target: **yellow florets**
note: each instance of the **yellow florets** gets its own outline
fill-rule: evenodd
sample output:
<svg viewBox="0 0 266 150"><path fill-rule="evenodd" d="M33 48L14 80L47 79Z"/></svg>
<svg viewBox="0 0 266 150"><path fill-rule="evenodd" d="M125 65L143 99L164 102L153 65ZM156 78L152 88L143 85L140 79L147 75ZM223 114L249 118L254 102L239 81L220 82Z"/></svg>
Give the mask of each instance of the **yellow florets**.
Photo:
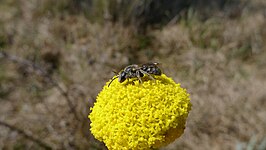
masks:
<svg viewBox="0 0 266 150"><path fill-rule="evenodd" d="M182 135L184 131L186 119L191 108L191 105L189 95L186 90L180 87L180 84L176 84L172 79L163 74L160 76L155 76L155 81L150 79L147 77L143 77L143 82L141 85L138 80L131 80L120 83L116 79L109 87L107 86L110 81L106 83L103 89L98 96L95 104L89 116L91 123L91 131L95 138L104 142L109 149L121 150L122 149L144 149L157 148L167 144L173 141L178 137Z"/></svg>

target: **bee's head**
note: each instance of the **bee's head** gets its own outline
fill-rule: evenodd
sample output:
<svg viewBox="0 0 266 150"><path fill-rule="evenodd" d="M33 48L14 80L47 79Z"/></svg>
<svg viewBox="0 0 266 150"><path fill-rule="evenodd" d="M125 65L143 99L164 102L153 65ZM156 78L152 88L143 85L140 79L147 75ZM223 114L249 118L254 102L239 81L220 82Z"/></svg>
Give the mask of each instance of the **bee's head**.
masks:
<svg viewBox="0 0 266 150"><path fill-rule="evenodd" d="M121 83L125 81L126 79L126 72L124 70L122 71L118 74L115 76L117 77L115 77L109 82L108 87L110 86L110 85L113 81L114 80L118 78L118 81Z"/></svg>
<svg viewBox="0 0 266 150"><path fill-rule="evenodd" d="M121 83L125 81L126 79L126 75L127 75L125 71L124 70L120 72L118 77L118 81Z"/></svg>

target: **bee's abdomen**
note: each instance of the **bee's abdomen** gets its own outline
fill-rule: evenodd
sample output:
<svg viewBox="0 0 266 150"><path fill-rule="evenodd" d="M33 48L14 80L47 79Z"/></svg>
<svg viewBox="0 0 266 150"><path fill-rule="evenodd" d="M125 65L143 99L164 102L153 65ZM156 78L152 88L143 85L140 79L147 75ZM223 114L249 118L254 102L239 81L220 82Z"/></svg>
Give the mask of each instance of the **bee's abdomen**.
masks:
<svg viewBox="0 0 266 150"><path fill-rule="evenodd" d="M161 75L162 73L160 69L161 68L155 67L143 67L142 70L150 74L157 75Z"/></svg>

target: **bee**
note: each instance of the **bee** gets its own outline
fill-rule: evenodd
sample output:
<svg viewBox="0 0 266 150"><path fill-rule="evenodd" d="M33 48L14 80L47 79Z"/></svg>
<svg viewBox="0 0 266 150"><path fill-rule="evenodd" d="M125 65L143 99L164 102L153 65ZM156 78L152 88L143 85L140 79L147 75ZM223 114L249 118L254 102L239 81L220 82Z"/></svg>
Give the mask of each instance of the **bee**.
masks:
<svg viewBox="0 0 266 150"><path fill-rule="evenodd" d="M135 64L131 65L128 66L123 69L117 74L115 78L114 77L108 85L108 88L112 82L117 78L120 83L124 82L127 79L136 78L138 79L140 83L142 83L142 79L141 78L145 75L147 75L150 79L155 80L153 76L151 75L156 75L158 76L162 74L162 72L160 68L158 66L159 63L155 63L157 62L153 63L148 63L140 65Z"/></svg>

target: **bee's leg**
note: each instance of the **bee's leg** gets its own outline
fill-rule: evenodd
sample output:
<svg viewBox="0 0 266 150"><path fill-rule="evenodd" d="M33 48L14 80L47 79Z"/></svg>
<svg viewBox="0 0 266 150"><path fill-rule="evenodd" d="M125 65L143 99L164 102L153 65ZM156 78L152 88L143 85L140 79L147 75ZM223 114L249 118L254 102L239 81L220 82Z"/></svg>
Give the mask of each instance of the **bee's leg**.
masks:
<svg viewBox="0 0 266 150"><path fill-rule="evenodd" d="M127 78L128 84L129 82L133 84L134 85L135 85L134 81L138 79L132 79L131 82L130 82L129 78Z"/></svg>
<svg viewBox="0 0 266 150"><path fill-rule="evenodd" d="M154 77L153 77L148 73L140 69L140 72L149 76L149 78L155 81Z"/></svg>
<svg viewBox="0 0 266 150"><path fill-rule="evenodd" d="M140 77L140 72L138 71L136 72L137 78L138 78L140 83L142 84L141 75Z"/></svg>

